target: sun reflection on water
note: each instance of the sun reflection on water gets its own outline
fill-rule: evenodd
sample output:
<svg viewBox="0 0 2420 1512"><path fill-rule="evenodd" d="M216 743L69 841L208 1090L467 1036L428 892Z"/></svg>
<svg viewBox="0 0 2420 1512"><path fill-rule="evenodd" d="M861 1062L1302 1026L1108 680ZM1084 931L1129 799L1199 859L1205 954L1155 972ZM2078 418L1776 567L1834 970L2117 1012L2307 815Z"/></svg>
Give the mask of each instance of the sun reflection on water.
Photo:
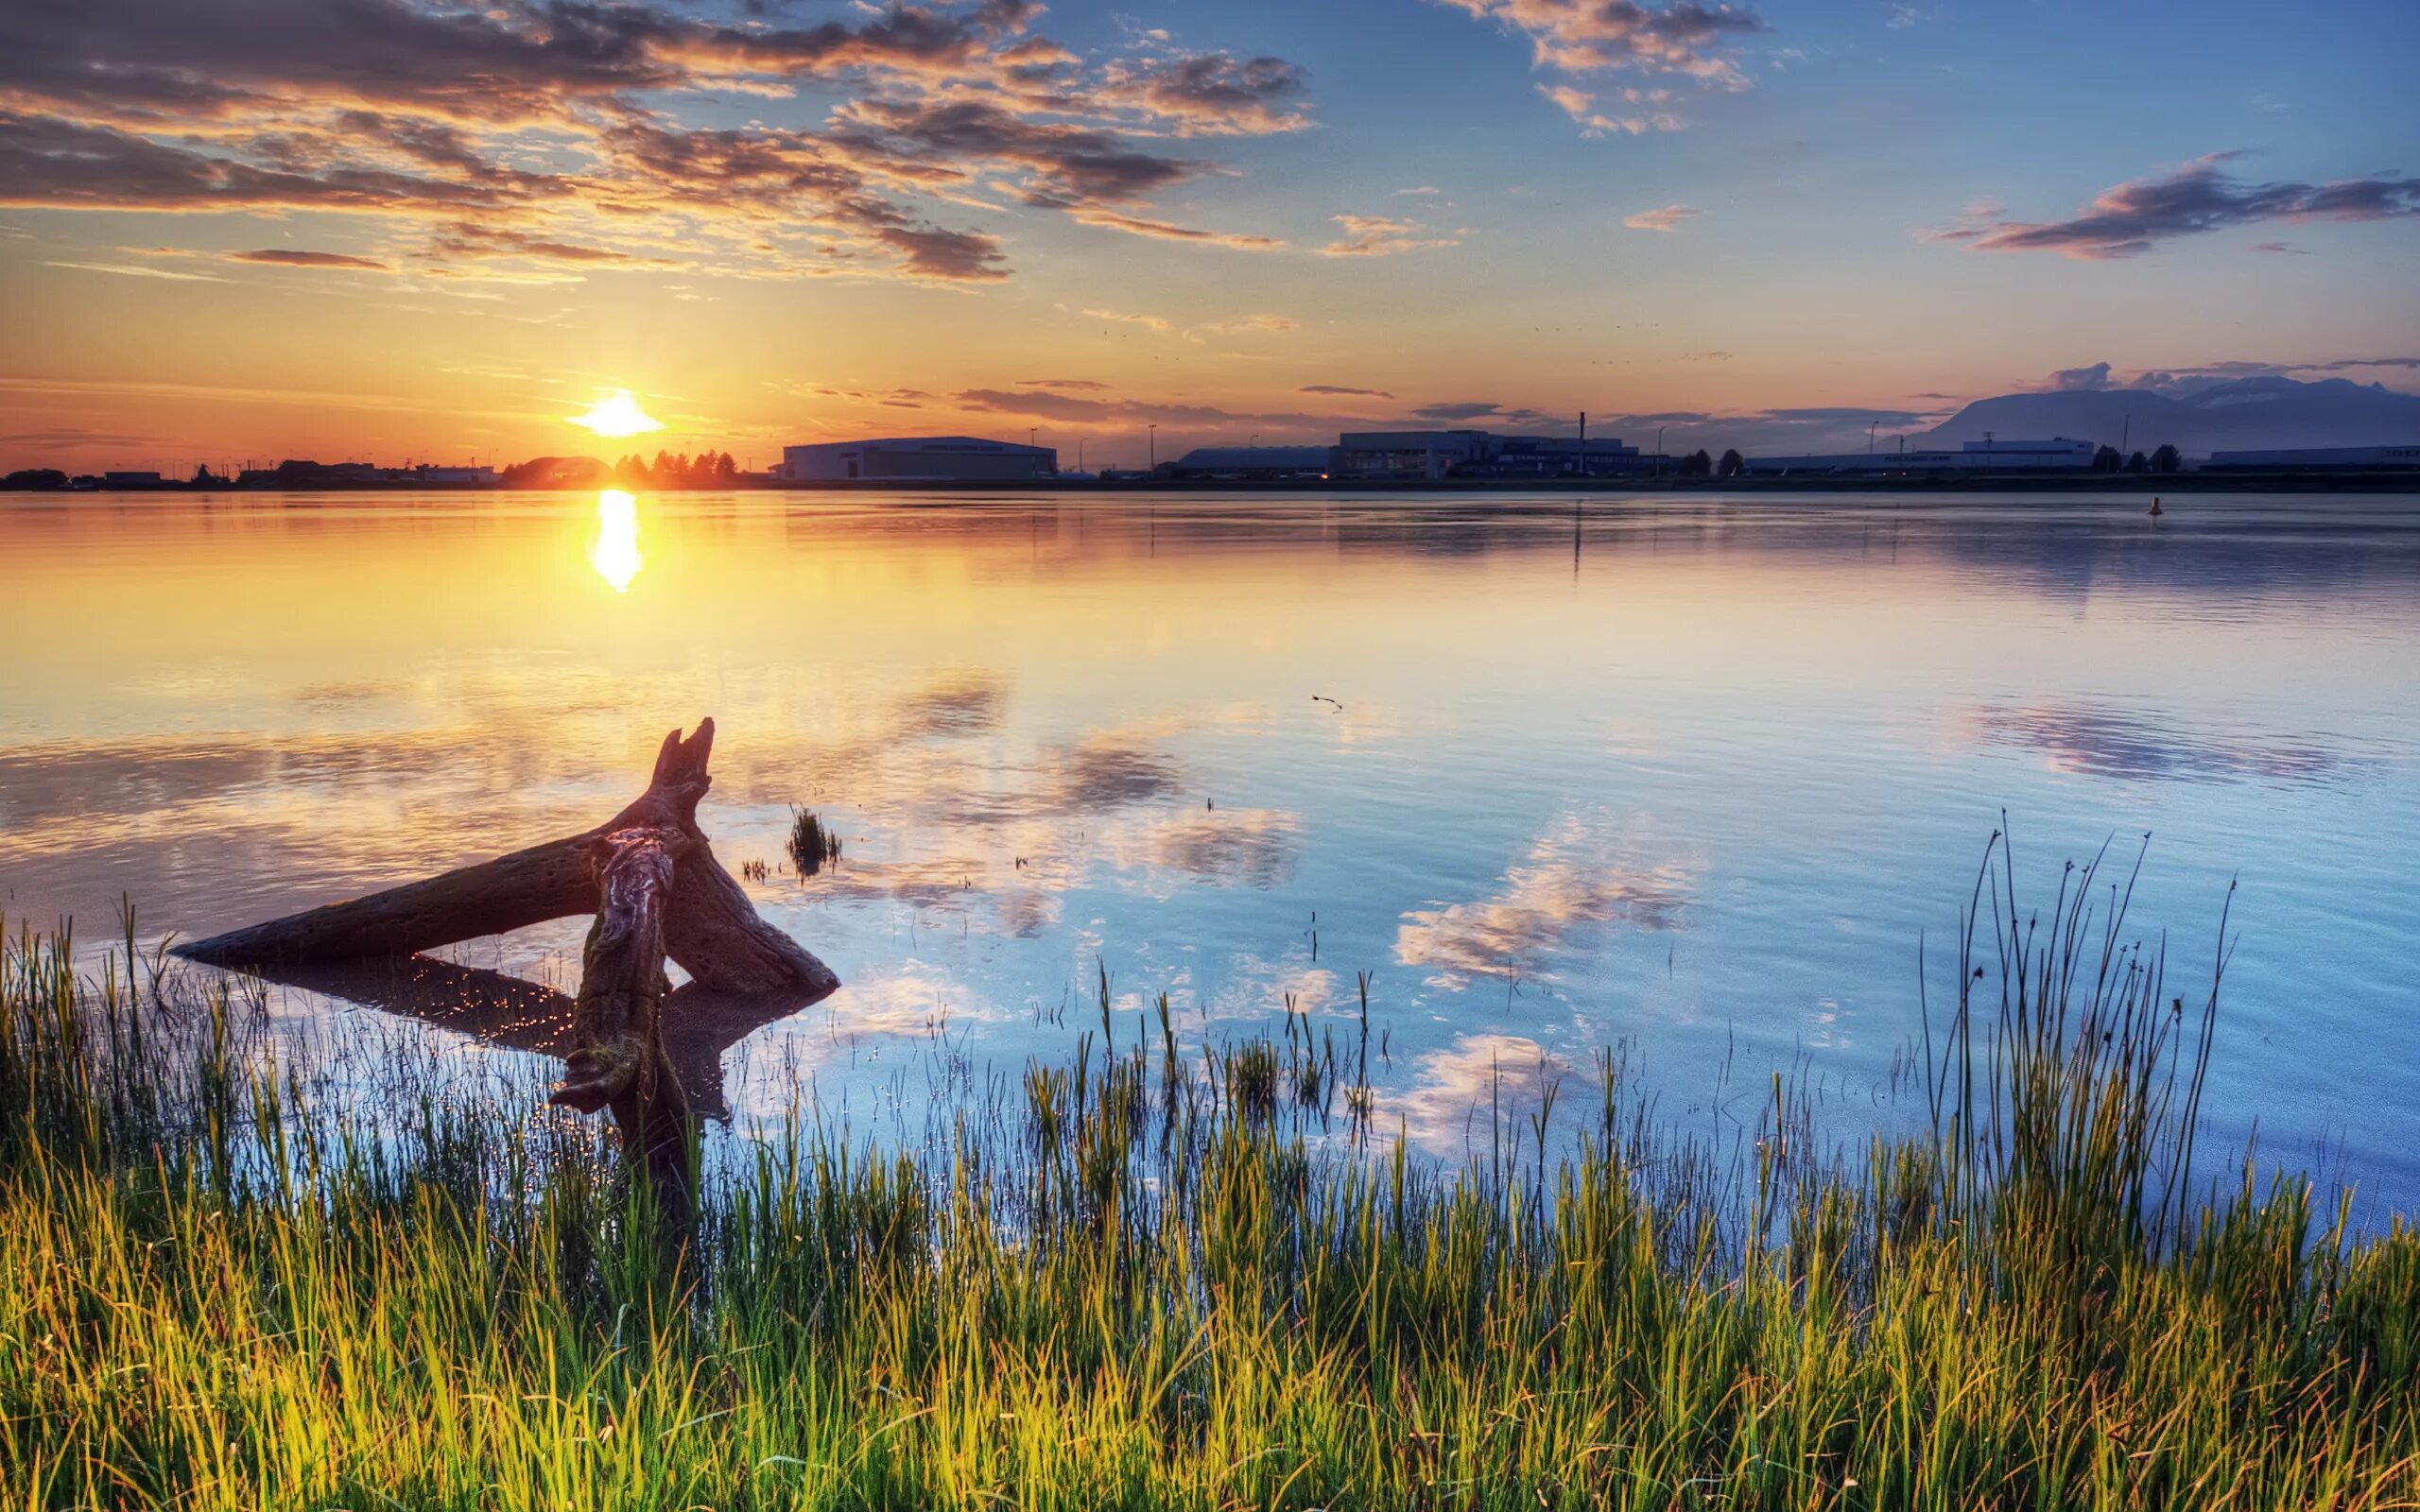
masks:
<svg viewBox="0 0 2420 1512"><path fill-rule="evenodd" d="M645 563L638 543L638 518L635 496L622 490L604 490L597 498L597 532L587 557L595 571L618 593L624 593Z"/></svg>

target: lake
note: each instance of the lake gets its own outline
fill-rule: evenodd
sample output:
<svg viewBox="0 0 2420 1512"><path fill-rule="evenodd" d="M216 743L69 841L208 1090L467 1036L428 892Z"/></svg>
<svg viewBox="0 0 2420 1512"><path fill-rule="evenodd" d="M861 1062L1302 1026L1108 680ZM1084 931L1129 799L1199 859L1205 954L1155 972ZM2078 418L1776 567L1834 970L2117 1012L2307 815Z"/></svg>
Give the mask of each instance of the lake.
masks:
<svg viewBox="0 0 2420 1512"><path fill-rule="evenodd" d="M2155 523L2134 496L1556 497L1536 496L639 495L78 496L0 501L0 902L11 928L69 916L95 946L130 894L142 934L193 938L589 827L639 791L663 731L711 713L720 728L703 825L763 910L835 967L844 988L731 1048L720 1095L743 1129L808 1099L875 1132L1031 1056L1069 1057L1106 972L1121 1040L1155 1022L1160 993L1187 1045L1277 1028L1287 1006L1348 1034L1366 972L1383 1122L1439 1156L1458 1157L1548 1074L1615 1048L1671 1118L1752 1117L1772 1069L1806 1077L1835 1134L1921 1115L1893 1076L1918 1022L1920 941L1936 1009L1956 986L1955 936L1987 839L2008 816L2021 891L2047 914L2066 859L2150 848L2130 921L2167 944L2170 992L2202 1001L2231 879L2239 879L2207 1109L2218 1138L2360 1186L2363 1211L2420 1205L2420 499L2184 495ZM570 985L582 924L572 920L447 953L462 962ZM838 865L800 878L782 853L795 804L814 809L844 843ZM281 1011L338 1026L370 1017L340 1000L289 988ZM441 1051L510 1057L421 1026Z"/></svg>

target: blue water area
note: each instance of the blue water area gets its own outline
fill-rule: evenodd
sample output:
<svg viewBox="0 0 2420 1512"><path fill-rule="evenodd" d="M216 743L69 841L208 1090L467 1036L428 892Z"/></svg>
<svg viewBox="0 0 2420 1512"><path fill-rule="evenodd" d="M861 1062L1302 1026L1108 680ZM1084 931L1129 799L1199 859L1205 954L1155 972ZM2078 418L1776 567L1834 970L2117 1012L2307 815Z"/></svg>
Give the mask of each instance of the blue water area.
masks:
<svg viewBox="0 0 2420 1512"><path fill-rule="evenodd" d="M1774 1068L1805 1080L1840 1135L1921 1117L1904 1060L1921 1001L1955 994L1960 916L2004 815L2021 908L2048 911L2067 863L2111 849L2104 887L2145 857L2128 925L2165 953L2169 995L2202 1004L2235 885L2205 1141L2357 1184L2365 1212L2420 1203L2420 500L2185 494L2154 522L2137 496L1354 497L747 494L90 498L0 504L0 906L41 926L71 912L89 941L131 895L143 935L192 937L585 828L638 791L662 731L711 713L721 730L703 822L763 910L832 963L848 985L817 1008L737 1032L717 1093L743 1128L806 1102L875 1129L905 1126L995 1068L1071 1054L1106 973L1119 1039L1157 1029L1160 994L1185 1046L1279 1028L1288 1002L1321 1033L1357 1037L1366 973L1379 1124L1453 1157L1612 1049L1675 1120L1750 1118ZM578 920L448 953L561 986L576 976ZM783 851L796 805L842 836L840 861L801 877ZM342 1021L346 999L295 989L285 1011Z"/></svg>

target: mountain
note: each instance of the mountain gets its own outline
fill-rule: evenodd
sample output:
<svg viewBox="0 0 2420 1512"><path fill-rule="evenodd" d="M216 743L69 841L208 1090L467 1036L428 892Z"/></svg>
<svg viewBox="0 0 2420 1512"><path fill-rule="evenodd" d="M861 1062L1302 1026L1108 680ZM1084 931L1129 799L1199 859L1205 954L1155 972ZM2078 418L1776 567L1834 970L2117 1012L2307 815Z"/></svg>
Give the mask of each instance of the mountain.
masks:
<svg viewBox="0 0 2420 1512"><path fill-rule="evenodd" d="M2169 394L2147 389L2105 389L2005 395L1970 404L1938 428L1910 438L1910 448L1947 446L1984 438L1987 431L2005 440L2063 437L2148 452L2166 442L2195 457L2221 450L2420 443L2420 397L2338 378L2307 383L2282 377L2256 377L2215 382Z"/></svg>

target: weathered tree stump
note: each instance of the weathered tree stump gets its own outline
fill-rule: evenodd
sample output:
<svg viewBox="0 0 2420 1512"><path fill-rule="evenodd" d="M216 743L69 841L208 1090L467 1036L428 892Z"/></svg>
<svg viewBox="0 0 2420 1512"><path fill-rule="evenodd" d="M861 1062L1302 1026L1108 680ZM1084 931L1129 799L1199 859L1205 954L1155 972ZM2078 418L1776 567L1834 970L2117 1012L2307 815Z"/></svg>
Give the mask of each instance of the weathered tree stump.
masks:
<svg viewBox="0 0 2420 1512"><path fill-rule="evenodd" d="M738 993L804 991L817 1001L839 985L825 965L756 914L740 886L717 862L696 820L696 808L711 784L707 769L715 730L709 718L684 742L677 730L666 734L648 791L597 828L412 884L210 937L180 948L179 954L204 963L230 967L315 963L402 955L596 910L599 882L589 848L599 839L634 827L677 831L687 841L677 859L665 920L666 952L697 982L715 990Z"/></svg>
<svg viewBox="0 0 2420 1512"><path fill-rule="evenodd" d="M718 998L807 1005L835 990L838 980L820 960L759 917L738 885L717 862L695 816L708 787L714 723L706 718L686 741L676 729L666 735L648 790L598 828L410 885L217 936L181 948L179 954L211 965L258 968L273 975L337 963L396 957L580 912L596 916L584 945L581 984L563 1041L566 1076L549 1101L588 1112L611 1108L628 1150L670 1212L685 1217L691 1208L686 1155L691 1102L665 1045L664 1010L672 990L663 964L667 955L691 974L692 989Z"/></svg>

